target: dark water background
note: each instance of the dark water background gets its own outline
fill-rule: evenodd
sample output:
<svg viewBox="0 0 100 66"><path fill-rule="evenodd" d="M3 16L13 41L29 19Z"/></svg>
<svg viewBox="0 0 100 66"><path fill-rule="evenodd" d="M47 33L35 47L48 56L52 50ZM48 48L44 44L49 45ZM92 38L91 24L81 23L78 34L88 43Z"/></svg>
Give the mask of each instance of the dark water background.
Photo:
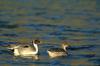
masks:
<svg viewBox="0 0 100 66"><path fill-rule="evenodd" d="M0 0L0 66L99 66L100 64L100 49L99 51L100 45L100 0ZM34 60L22 58L14 58L13 54L4 47L4 45L12 44L17 41L22 42L28 42L32 40L33 39L35 39L38 38L42 41L42 43L39 47L40 51L40 55L39 59L41 60ZM59 48L62 41L68 41L71 47L68 50L69 54L67 57L63 58L57 58L53 59L49 58L48 54L47 54L46 50L51 47L55 47L58 46Z"/></svg>

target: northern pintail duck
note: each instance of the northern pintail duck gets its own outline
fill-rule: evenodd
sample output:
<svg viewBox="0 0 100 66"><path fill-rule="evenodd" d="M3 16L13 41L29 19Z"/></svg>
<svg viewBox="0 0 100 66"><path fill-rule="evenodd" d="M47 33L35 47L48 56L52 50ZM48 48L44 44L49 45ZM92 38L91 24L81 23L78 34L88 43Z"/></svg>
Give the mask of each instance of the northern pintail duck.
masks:
<svg viewBox="0 0 100 66"><path fill-rule="evenodd" d="M14 56L33 56L38 54L38 44L41 42L38 40L33 40L31 44L11 44L9 49L13 50Z"/></svg>
<svg viewBox="0 0 100 66"><path fill-rule="evenodd" d="M48 55L52 58L64 56L67 56L68 54L67 50L68 46L68 44L69 43L66 42L62 43L62 48L51 48L47 50Z"/></svg>

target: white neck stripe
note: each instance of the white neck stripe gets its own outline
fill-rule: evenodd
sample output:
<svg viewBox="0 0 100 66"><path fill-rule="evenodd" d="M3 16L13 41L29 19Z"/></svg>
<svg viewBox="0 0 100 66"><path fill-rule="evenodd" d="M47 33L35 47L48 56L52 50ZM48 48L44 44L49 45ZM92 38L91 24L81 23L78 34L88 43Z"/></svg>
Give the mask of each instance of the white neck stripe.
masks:
<svg viewBox="0 0 100 66"><path fill-rule="evenodd" d="M37 51L33 52L33 54L37 54L38 52L38 45L34 43L33 44L36 50Z"/></svg>

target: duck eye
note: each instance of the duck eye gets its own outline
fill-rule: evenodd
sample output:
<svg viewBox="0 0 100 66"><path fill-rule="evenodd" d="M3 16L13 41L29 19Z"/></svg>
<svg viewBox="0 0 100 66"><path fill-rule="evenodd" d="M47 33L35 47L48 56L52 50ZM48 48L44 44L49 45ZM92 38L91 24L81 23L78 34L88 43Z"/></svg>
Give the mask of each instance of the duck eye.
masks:
<svg viewBox="0 0 100 66"><path fill-rule="evenodd" d="M24 48L28 48L28 46L24 46Z"/></svg>

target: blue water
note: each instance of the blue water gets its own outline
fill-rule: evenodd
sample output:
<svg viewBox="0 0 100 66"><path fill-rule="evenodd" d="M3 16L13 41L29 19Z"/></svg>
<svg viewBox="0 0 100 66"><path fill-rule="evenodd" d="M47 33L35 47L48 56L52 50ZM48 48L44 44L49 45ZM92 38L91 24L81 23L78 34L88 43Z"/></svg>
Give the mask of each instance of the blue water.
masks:
<svg viewBox="0 0 100 66"><path fill-rule="evenodd" d="M0 66L99 66L100 64L100 55L99 51L100 45L100 21L99 10L100 12L99 4L99 0L8 0L0 0ZM37 38L41 40L41 44L39 46L39 50L40 54L39 56L39 60L33 60L28 58L16 57L14 56L12 52L5 47L7 45L12 44L16 44L16 42L29 42L33 40L33 39L37 39ZM48 56L47 51L48 48L55 47L60 47L60 46L63 41L67 41L68 42L70 46L68 49L68 56L66 57L56 58L52 59Z"/></svg>

